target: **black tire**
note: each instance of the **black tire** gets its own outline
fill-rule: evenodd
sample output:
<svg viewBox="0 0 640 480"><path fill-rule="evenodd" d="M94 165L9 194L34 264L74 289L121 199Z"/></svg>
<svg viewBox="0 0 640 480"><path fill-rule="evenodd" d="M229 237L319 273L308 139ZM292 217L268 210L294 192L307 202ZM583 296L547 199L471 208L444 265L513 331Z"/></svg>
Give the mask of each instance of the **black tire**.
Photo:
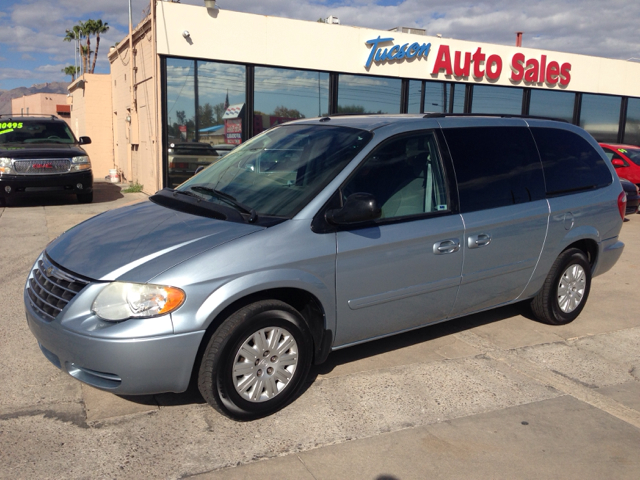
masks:
<svg viewBox="0 0 640 480"><path fill-rule="evenodd" d="M531 301L531 308L535 316L542 322L554 325L561 325L570 323L580 314L585 305L589 295L591 282L591 267L584 252L578 249L572 248L561 253L554 263L541 290ZM569 285L569 290L561 289L560 284L562 279L564 285ZM578 273L577 277L573 277L572 271Z"/></svg>
<svg viewBox="0 0 640 480"><path fill-rule="evenodd" d="M198 375L198 387L205 400L220 413L237 420L251 420L275 413L296 398L304 384L312 361L313 342L305 321L299 312L286 303L275 300L264 300L245 306L227 318L211 337L202 358ZM282 356L289 357L284 362L270 350L269 344L261 346L254 342L250 354L255 351L256 355L250 359L248 354L241 355L240 348L247 345L256 334L267 342L274 341L281 342ZM247 371L245 376L233 375L234 366ZM243 386L236 388L236 382L244 381L253 386L247 388ZM287 347L292 338L295 349ZM291 377L281 382L282 375ZM293 368L286 363L295 362Z"/></svg>
<svg viewBox="0 0 640 480"><path fill-rule="evenodd" d="M6 199L4 197L0 197L0 207L6 207L7 203Z"/></svg>
<svg viewBox="0 0 640 480"><path fill-rule="evenodd" d="M89 193L81 194L77 194L77 198L79 203L81 204L85 204L92 203L93 201L93 192Z"/></svg>

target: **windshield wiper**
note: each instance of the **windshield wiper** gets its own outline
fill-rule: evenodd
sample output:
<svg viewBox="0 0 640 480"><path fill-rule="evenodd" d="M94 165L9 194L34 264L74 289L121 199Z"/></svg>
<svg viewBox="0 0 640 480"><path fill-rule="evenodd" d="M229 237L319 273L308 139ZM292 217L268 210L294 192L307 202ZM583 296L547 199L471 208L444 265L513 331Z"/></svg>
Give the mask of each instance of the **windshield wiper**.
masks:
<svg viewBox="0 0 640 480"><path fill-rule="evenodd" d="M252 223L258 220L258 215L255 209L245 205L238 201L233 196L219 190L213 189L209 187L196 185L189 188L196 192L202 192L214 196L227 203L233 206L237 209L249 216L248 222ZM187 190L181 193L189 194Z"/></svg>

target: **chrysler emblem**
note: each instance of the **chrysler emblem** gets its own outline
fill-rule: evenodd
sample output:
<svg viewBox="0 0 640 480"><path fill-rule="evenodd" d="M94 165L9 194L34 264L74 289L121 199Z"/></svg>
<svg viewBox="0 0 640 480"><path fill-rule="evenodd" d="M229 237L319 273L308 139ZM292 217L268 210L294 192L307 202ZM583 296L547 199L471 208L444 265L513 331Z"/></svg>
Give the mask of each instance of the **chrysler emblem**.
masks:
<svg viewBox="0 0 640 480"><path fill-rule="evenodd" d="M51 266L47 268L45 272L47 276L47 277L51 277L54 269L53 268L52 266Z"/></svg>

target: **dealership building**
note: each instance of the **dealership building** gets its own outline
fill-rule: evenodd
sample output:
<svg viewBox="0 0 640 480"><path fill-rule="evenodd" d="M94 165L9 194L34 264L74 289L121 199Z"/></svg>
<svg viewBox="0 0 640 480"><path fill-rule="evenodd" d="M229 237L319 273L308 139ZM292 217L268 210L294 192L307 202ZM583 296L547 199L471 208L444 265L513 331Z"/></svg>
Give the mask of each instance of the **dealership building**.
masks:
<svg viewBox="0 0 640 480"><path fill-rule="evenodd" d="M177 183L168 152L172 143L189 142L239 144L272 126L296 118L352 113L418 114L425 112L551 116L583 127L599 141L640 145L640 63L567 53L426 36L420 31L397 28L389 31L249 14L207 7L157 1L150 4L149 13L129 36L110 49L109 102L104 111L111 111L111 140L114 165L101 164L96 176L106 175L108 169L117 168L125 180L139 182L148 194ZM73 125L74 111L87 111L87 101L100 89L100 98L105 98L106 83L96 75L85 75L71 85ZM76 135L109 136L109 129L86 122L76 126Z"/></svg>

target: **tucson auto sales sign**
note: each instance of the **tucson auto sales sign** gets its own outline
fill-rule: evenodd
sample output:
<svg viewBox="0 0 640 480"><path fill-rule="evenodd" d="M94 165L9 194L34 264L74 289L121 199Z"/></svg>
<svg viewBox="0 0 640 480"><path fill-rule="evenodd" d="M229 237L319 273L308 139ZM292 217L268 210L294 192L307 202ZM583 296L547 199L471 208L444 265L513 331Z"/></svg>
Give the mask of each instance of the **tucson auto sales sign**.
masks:
<svg viewBox="0 0 640 480"><path fill-rule="evenodd" d="M451 52L449 45L440 45L436 54L431 74L436 76L442 73L446 75L462 78L473 76L477 80L497 81L502 75L504 62L502 56L482 51L482 47L478 47L475 51L464 51L458 50ZM523 53L519 52L509 58L510 80L515 83L523 81L528 84L535 83L545 83L550 86L558 84L563 87L567 86L571 79L571 64L566 62L562 64L543 55L538 58L527 58ZM431 49L431 43L406 43L402 45L389 45L394 39L390 37L384 38L379 37L365 42L370 48L370 52L364 67L368 69L374 62L379 65L385 63L416 59L427 59Z"/></svg>

